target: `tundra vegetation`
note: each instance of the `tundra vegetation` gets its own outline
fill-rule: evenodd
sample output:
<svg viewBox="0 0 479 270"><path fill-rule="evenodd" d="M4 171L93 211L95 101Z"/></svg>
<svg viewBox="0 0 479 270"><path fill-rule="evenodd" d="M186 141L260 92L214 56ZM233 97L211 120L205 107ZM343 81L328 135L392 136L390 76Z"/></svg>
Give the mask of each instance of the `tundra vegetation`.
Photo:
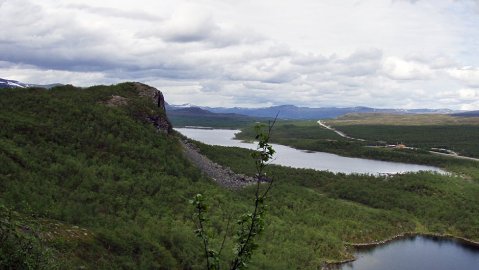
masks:
<svg viewBox="0 0 479 270"><path fill-rule="evenodd" d="M479 168L477 161L463 160L430 153L431 148L443 148L455 151L460 154L476 158L479 154L478 142L479 140L479 119L469 118L459 118L451 116L430 116L434 125L421 125L426 116L389 116L364 114L347 116L338 119L324 121L351 137L363 139L363 141L344 138L333 131L320 127L316 121L278 121L274 135L271 139L272 142L290 146L298 149L327 152L347 156L372 159L438 166L457 173L472 170L479 174ZM236 136L239 140L250 140L254 137L254 130L250 127L243 128ZM407 148L387 147L392 144L405 144ZM383 121L383 125L369 123L377 123L379 119Z"/></svg>
<svg viewBox="0 0 479 270"><path fill-rule="evenodd" d="M255 164L255 168L254 183L255 187L253 209L252 211L242 215L237 221L238 228L235 237L234 257L229 264L229 270L235 270L246 269L254 251L258 248L257 239L264 229L266 210L266 202L267 196L273 184L274 178L264 172L275 152L273 148L269 143L269 139L277 117L273 121L268 123L268 128L266 133L264 130L265 126L256 124L255 128L256 134L255 139L258 140L257 150L250 152ZM225 242L228 236L229 220L225 230L223 240L218 251L211 247L208 231L205 225L208 220L207 215L207 206L204 202L202 194L197 194L191 202L195 208L195 215L197 222L197 228L195 232L202 241L207 270L218 270L224 268L220 261Z"/></svg>
<svg viewBox="0 0 479 270"><path fill-rule="evenodd" d="M99 86L83 89L68 86L56 87L51 90L37 89L5 89L0 92L0 235L9 244L0 246L0 268L10 268L20 261L25 263L24 269L46 268L75 269L79 267L87 269L203 269L206 262L201 240L192 232L195 227L194 207L187 202L198 193L203 194L204 203L209 205L208 218L211 246L221 246L228 220L251 210L251 198L255 197L255 186L232 191L219 186L207 178L184 157L178 137L159 132L144 116L148 114L160 114L157 107L144 97L139 97L132 83L110 86ZM447 234L479 241L479 174L476 163L445 158L444 167L454 166L456 173L451 175L421 173L382 177L367 175L348 175L275 166L264 168L268 175L274 171L275 185L268 195L268 213L263 234L257 238L257 248L250 258L249 269L316 269L327 262L351 258L353 249L349 244L382 240L404 232L422 232ZM255 176L256 170L248 149L209 146L197 143L202 153L237 172ZM225 241L220 263L228 266L236 251L234 241ZM105 104L113 96L123 97L126 101L111 107ZM228 239L233 238L237 227L226 231ZM274 136L281 133L281 124L276 124Z"/></svg>

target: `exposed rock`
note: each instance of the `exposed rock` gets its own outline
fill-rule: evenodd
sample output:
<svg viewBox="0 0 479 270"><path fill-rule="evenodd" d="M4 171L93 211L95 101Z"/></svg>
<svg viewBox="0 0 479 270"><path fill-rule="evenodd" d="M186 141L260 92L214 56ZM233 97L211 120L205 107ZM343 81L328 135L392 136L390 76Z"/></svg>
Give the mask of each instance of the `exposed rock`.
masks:
<svg viewBox="0 0 479 270"><path fill-rule="evenodd" d="M137 92L140 97L145 97L151 100L159 109L159 113L156 111L150 110L150 113L145 112L139 115L140 117L152 123L159 131L164 133L171 134L173 130L173 127L167 116L166 112L165 103L164 97L161 91L155 88L145 84L137 82L132 82L134 83L130 83ZM129 102L128 98L122 96L116 95L112 95L109 100L101 102L107 106L112 107L126 106Z"/></svg>
<svg viewBox="0 0 479 270"><path fill-rule="evenodd" d="M241 174L237 174L233 172L230 168L222 166L210 160L210 159L199 153L199 149L193 144L186 141L181 141L186 157L205 174L219 184L225 187L232 189L237 189L249 185L256 183L256 181L254 178Z"/></svg>
<svg viewBox="0 0 479 270"><path fill-rule="evenodd" d="M150 98L155 105L159 108L162 113L161 115L157 115L147 116L148 120L154 124L159 130L165 132L169 134L173 131L173 127L166 114L165 103L164 97L161 91L155 88L145 84L137 82L134 82L133 85L138 92L140 96Z"/></svg>
<svg viewBox="0 0 479 270"><path fill-rule="evenodd" d="M113 95L110 99L105 102L106 106L113 107L115 107L127 105L128 101L128 99L124 97L115 95Z"/></svg>

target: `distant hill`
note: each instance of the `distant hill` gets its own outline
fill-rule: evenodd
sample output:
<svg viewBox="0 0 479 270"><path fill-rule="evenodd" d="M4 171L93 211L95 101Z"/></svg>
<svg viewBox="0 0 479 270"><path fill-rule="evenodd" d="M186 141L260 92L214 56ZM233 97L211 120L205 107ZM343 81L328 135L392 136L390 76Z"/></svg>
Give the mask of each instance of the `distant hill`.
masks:
<svg viewBox="0 0 479 270"><path fill-rule="evenodd" d="M399 114L448 114L456 112L448 109L413 109L409 110L401 109L379 109L361 106L357 107L343 107L345 108L333 107L314 108L306 107L300 107L292 105L283 105L279 106L275 106L263 108L244 108L236 107L232 108L218 107L200 107L201 109L216 113L244 115L254 117L263 117L274 118L279 111L279 118L284 119L322 119L333 118L352 113L376 113ZM182 108L191 108L194 106L189 104L182 105L169 105L170 110L176 110Z"/></svg>
<svg viewBox="0 0 479 270"><path fill-rule="evenodd" d="M1 79L0 77L0 88L24 88L29 87L29 85L18 81L13 80Z"/></svg>
<svg viewBox="0 0 479 270"><path fill-rule="evenodd" d="M58 83L52 84L43 85L24 83L19 81L13 80L4 79L0 78L0 89L13 88L18 88L37 87L49 89L52 88L56 86L60 86L63 85Z"/></svg>
<svg viewBox="0 0 479 270"><path fill-rule="evenodd" d="M196 126L223 128L237 128L245 126L260 120L266 120L262 117L256 117L232 113L217 113L198 107L178 106L166 105L167 113L169 118L175 127Z"/></svg>
<svg viewBox="0 0 479 270"><path fill-rule="evenodd" d="M471 111L458 113L452 114L453 116L462 117L479 117L479 110L475 110L477 111Z"/></svg>
<svg viewBox="0 0 479 270"><path fill-rule="evenodd" d="M190 107L186 108L170 109L168 111L170 115L206 115L210 116L219 115L199 107Z"/></svg>

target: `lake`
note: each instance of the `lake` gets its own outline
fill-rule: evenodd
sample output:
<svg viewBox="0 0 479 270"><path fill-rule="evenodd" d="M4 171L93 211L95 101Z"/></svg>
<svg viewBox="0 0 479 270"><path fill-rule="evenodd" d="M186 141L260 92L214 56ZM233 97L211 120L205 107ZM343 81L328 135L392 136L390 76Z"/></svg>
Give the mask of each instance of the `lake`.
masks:
<svg viewBox="0 0 479 270"><path fill-rule="evenodd" d="M433 237L416 236L392 241L386 244L370 248L361 248L356 254L357 260L338 267L341 270L430 270L468 270L479 269L479 247L469 246L453 240Z"/></svg>
<svg viewBox="0 0 479 270"><path fill-rule="evenodd" d="M281 145L273 144L273 146L276 151L275 158L272 163L279 165L288 166L296 168L303 168L319 170L325 170L336 173L340 173L351 174L355 173L360 174L372 174L376 175L383 174L391 174L424 171L431 171L441 173L445 173L441 169L430 166L391 162L345 157L328 153L304 151ZM206 144L224 146L230 146L251 149L256 149L256 145L252 143L247 143L234 139L235 135L240 130L209 129L187 128L174 128L179 132L187 137L201 142Z"/></svg>

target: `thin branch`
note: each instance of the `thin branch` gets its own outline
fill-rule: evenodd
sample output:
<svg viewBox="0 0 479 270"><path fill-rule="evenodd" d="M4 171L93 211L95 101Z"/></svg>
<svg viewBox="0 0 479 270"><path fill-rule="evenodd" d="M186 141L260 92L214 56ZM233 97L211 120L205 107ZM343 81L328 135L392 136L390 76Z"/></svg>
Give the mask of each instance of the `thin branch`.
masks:
<svg viewBox="0 0 479 270"><path fill-rule="evenodd" d="M198 217L199 225L200 235L203 241L204 249L207 262L207 269L210 270L211 266L210 267L209 255L208 246L208 242L207 237L203 234L205 233L203 224L202 219L202 212L200 207L197 207L198 211Z"/></svg>
<svg viewBox="0 0 479 270"><path fill-rule="evenodd" d="M274 179L275 178L271 178L271 181L270 181L268 186L264 193L260 196L260 199L264 199L270 190L273 185Z"/></svg>
<svg viewBox="0 0 479 270"><path fill-rule="evenodd" d="M255 205L253 213L251 217L251 222L249 228L248 234L246 239L242 245L235 259L232 264L231 269L234 270L238 268L240 263L241 258L251 240L253 236L253 231L256 226L256 221L258 214L259 202L264 199L267 194L272 187L273 179L269 184L265 192L260 196L260 185L263 175L263 170L266 166L265 162L262 156L260 156L260 160L256 162L257 178L255 194ZM273 122L269 121L268 126L268 131L267 136L264 142L265 143L260 151L263 153L268 150L270 136L274 125L276 123L279 111L274 118Z"/></svg>
<svg viewBox="0 0 479 270"><path fill-rule="evenodd" d="M229 215L228 217L227 226L226 224L226 229L222 242L221 246L218 253L218 257L220 257L224 247L224 243L225 244L229 229L231 219L231 215Z"/></svg>

